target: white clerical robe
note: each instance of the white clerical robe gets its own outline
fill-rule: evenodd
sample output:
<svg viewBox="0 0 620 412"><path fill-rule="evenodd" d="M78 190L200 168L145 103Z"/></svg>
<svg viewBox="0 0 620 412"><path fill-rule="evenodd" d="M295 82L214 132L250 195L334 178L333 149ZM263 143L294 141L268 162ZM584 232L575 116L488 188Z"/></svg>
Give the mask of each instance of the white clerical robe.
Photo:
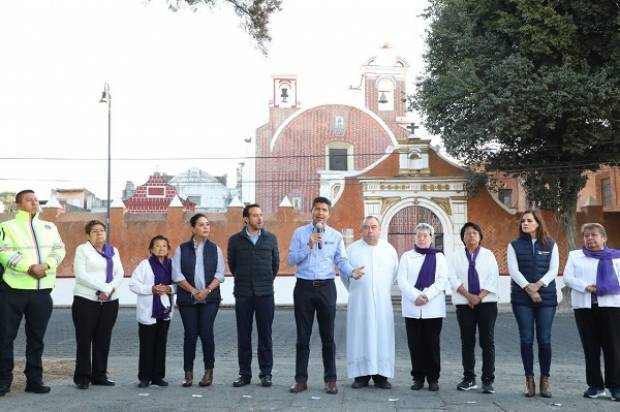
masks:
<svg viewBox="0 0 620 412"><path fill-rule="evenodd" d="M394 324L391 290L398 272L398 256L396 251L387 241L381 240L374 247L368 244L361 238L349 246L347 251L351 265L355 268L363 266L365 274L359 279L340 277L349 292L347 318L347 369L349 378L370 375L381 375L393 379L395 360Z"/></svg>

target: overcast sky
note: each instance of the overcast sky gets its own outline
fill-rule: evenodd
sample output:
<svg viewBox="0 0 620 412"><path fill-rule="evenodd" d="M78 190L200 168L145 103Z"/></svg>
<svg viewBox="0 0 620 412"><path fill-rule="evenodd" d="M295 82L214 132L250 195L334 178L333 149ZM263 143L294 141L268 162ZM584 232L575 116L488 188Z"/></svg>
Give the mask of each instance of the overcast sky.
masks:
<svg viewBox="0 0 620 412"><path fill-rule="evenodd" d="M34 188L44 200L52 188L86 187L102 198L106 197L107 106L98 103L105 80L110 83L112 98L112 158L143 158L235 157L248 155L248 148L243 139L254 135L255 129L267 121L272 73L298 74L299 99L303 107L332 102L363 103L358 92L349 91L348 87L359 83L361 65L386 41L411 64L409 88L412 93L415 76L422 74L425 21L420 15L426 6L426 0L283 0L283 11L273 16L270 29L273 38L267 58L255 47L255 43L239 26L240 21L227 5L211 9L168 11L165 0L16 0L1 2L0 16L0 191L15 191L27 187ZM175 174L195 165L213 174L228 173L232 182L238 159L226 160L114 160L112 167L112 198L118 198L127 179L141 185L156 167L163 172ZM6 160L15 157L46 157L102 159L82 161Z"/></svg>

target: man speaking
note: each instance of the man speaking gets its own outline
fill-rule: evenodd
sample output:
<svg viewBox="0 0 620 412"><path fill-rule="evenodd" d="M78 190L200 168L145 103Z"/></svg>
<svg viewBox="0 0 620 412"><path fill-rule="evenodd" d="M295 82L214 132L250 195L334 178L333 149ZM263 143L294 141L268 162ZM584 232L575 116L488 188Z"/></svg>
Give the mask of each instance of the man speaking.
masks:
<svg viewBox="0 0 620 412"><path fill-rule="evenodd" d="M337 294L334 279L336 274L335 267L339 269L341 276L359 278L363 273L363 267L353 269L349 263L342 236L338 231L326 225L330 215L331 201L324 197L318 197L313 200L312 211L312 223L298 228L294 232L288 251L288 264L296 267L295 275L297 279L294 291L294 308L297 331L295 383L290 387L290 392L297 393L307 390L309 346L315 313L317 318L322 345L325 391L329 394L337 394L335 354L334 327Z"/></svg>

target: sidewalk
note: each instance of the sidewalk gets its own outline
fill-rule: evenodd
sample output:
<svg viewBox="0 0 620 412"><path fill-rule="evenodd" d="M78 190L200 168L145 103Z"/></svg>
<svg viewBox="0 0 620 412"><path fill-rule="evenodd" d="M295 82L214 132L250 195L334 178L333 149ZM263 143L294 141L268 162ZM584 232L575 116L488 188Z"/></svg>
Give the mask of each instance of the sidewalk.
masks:
<svg viewBox="0 0 620 412"><path fill-rule="evenodd" d="M410 391L409 363L403 319L396 313L396 372L392 390L383 390L372 387L355 390L350 387L351 380L347 378L345 360L346 312L339 309L336 322L336 338L339 394L330 396L323 392L320 340L315 330L311 345L309 390L296 395L288 393L288 386L293 382L295 351L295 326L292 310L277 309L273 329L274 352L273 387L263 389L255 376L252 385L234 389L231 384L237 376L236 339L234 312L228 309L221 309L216 322L216 363L213 387L182 388L182 326L178 316L174 318L170 329L166 378L171 384L168 388L150 387L142 390L136 387L138 343L134 309L122 309L114 331L110 362L110 377L118 382L115 388L92 387L86 391L77 390L72 383L70 369L75 349L70 311L65 309L55 309L46 338L46 361L63 360L66 376L45 377L53 389L49 395L26 394L16 385L8 395L0 399L0 411L89 411L93 410L118 411L196 411L201 410L224 411L405 411L409 410L448 411L617 411L620 404L607 399L589 400L582 397L585 385L583 356L573 317L569 314L559 314L554 324L553 344L554 356L551 381L554 397L527 399L522 395L523 380L516 323L510 313L500 313L496 329L496 394L487 396L478 392L459 392L454 388L461 378L460 341L456 319L451 313L445 321L442 333L442 373L439 392ZM23 332L16 342L17 360L23 359ZM202 375L201 355L198 351L195 374Z"/></svg>

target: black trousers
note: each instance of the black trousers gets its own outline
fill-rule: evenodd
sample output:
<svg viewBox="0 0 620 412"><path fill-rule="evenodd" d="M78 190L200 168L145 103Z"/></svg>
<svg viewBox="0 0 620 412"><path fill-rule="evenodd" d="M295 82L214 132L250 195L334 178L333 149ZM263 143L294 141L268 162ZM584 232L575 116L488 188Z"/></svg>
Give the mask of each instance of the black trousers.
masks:
<svg viewBox="0 0 620 412"><path fill-rule="evenodd" d="M213 369L215 360L214 325L215 319L219 309L219 302L209 302L202 304L183 305L179 306L179 312L181 316L184 327L184 344L183 348L184 358L184 372L193 372L193 366L195 357L197 340L200 337L202 345L204 369Z"/></svg>
<svg viewBox="0 0 620 412"><path fill-rule="evenodd" d="M260 377L271 375L273 366L272 335L272 325L274 317L274 295L266 296L237 296L235 299L235 310L237 327L239 372L241 376L252 377L251 367L252 353L252 331L253 317L256 317L256 322L258 337L258 348L257 353L260 372Z"/></svg>
<svg viewBox="0 0 620 412"><path fill-rule="evenodd" d="M107 365L113 327L117 318L119 306L118 300L102 302L92 301L75 295L72 307L72 316L75 327L76 345L76 363L74 375L74 381L77 385L105 379L107 375Z"/></svg>
<svg viewBox="0 0 620 412"><path fill-rule="evenodd" d="M611 389L620 388L620 308L608 307L600 307L593 305L592 309L574 309L575 318L584 351L586 367L586 380L588 386L602 389L606 387ZM600 366L600 359L602 349L604 360L604 381Z"/></svg>
<svg viewBox="0 0 620 412"><path fill-rule="evenodd" d="M406 329L412 367L411 374L414 381L422 381L426 378L429 383L438 381L440 374L440 334L442 327L443 318L421 319L409 318L405 318Z"/></svg>
<svg viewBox="0 0 620 412"><path fill-rule="evenodd" d="M13 345L21 323L22 318L25 318L26 348L25 347L26 365L25 372L27 383L35 385L42 383L42 356L44 348L44 337L53 306L50 294L51 289L39 290L25 290L13 289L3 284L3 289L0 289L0 386L10 387L13 379L14 358Z"/></svg>
<svg viewBox="0 0 620 412"><path fill-rule="evenodd" d="M140 346L138 379L141 381L155 381L162 380L165 376L166 349L168 332L170 323L170 320L162 320L158 319L155 324L149 325L139 324L139 336Z"/></svg>
<svg viewBox="0 0 620 412"><path fill-rule="evenodd" d="M294 291L294 308L297 333L296 356L296 370L295 381L301 383L306 383L308 378L309 345L311 336L315 313L317 318L322 345L322 356L324 368L324 382L333 382L337 381L335 353L334 327L336 312L336 302L337 294L334 280L312 281L297 279Z"/></svg>
<svg viewBox="0 0 620 412"><path fill-rule="evenodd" d="M491 383L494 381L495 361L494 330L495 323L497 316L497 303L495 302L477 304L473 309L466 305L456 305L456 314L460 329L461 343L462 361L465 379L475 379L475 359L476 327L478 328L479 338L479 344L482 350L482 381Z"/></svg>

